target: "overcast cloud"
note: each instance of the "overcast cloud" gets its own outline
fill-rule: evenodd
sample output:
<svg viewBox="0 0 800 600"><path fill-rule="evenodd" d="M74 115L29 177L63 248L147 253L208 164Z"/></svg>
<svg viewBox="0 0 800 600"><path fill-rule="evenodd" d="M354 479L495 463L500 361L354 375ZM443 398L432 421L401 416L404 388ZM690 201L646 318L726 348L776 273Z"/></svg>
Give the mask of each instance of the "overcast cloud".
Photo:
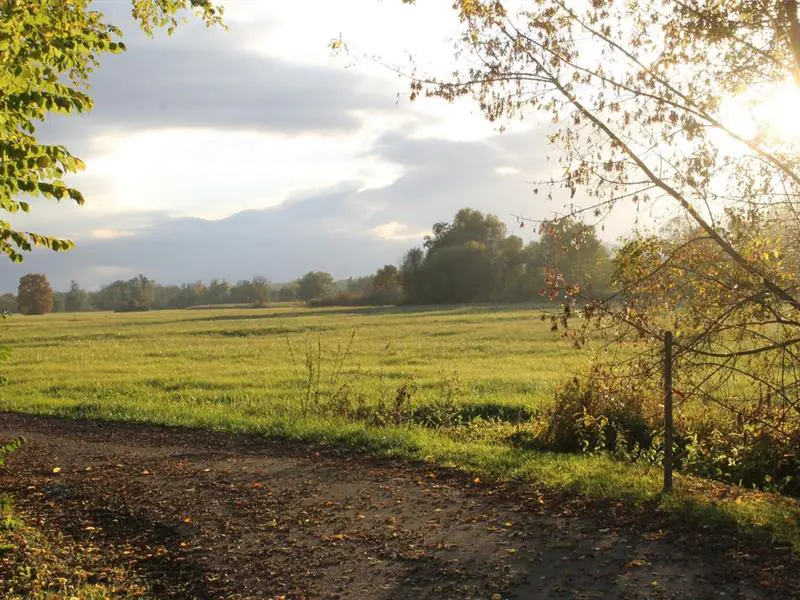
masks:
<svg viewBox="0 0 800 600"><path fill-rule="evenodd" d="M12 222L35 231L72 237L79 246L66 254L35 251L22 265L0 264L0 291L13 291L22 273L44 272L58 289L65 289L73 278L89 288L141 273L167 284L223 276L231 281L259 274L276 281L288 281L309 270L328 270L337 277L360 276L399 259L405 249L421 244L423 232L465 206L495 213L514 227L513 213L542 219L561 207L534 198L529 180L549 174L543 132L530 128L506 135L488 135L486 124L462 105L447 111L396 101L402 84L369 70L347 69L332 59L326 62L315 53L265 51L252 42L286 25L296 6L279 2L271 11L246 13L248 3L237 4L227 33L191 24L169 39L148 40L138 33L120 3L103 3L102 8L126 32L127 54L107 58L91 80L96 109L84 116L54 119L40 129L45 140L65 144L88 162L87 172L72 179L87 195L86 207L35 202L32 213ZM307 41L324 47L328 38Z"/></svg>

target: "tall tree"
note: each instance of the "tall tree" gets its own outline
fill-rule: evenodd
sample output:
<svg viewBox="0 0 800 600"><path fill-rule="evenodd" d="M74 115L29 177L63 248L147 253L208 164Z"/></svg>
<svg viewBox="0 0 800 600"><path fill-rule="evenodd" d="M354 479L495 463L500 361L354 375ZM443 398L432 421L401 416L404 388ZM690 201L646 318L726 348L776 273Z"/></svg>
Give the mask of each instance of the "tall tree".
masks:
<svg viewBox="0 0 800 600"><path fill-rule="evenodd" d="M27 315L40 315L48 313L52 310L54 301L53 292L49 282L45 276L41 274L27 274L20 278L17 295L17 303L20 313Z"/></svg>
<svg viewBox="0 0 800 600"><path fill-rule="evenodd" d="M470 208L461 208L454 217L452 223L441 222L434 225L432 229L432 235L425 236L424 246L430 253L444 247L464 245L470 242L476 242L481 244L491 252L495 251L504 241L507 233L507 227L497 216L489 214Z"/></svg>
<svg viewBox="0 0 800 600"><path fill-rule="evenodd" d="M88 78L102 54L124 52L120 29L104 21L101 13L92 9L91 0L14 0L0 3L0 105L0 210L8 213L29 212L30 203L19 198L25 194L57 200L68 200L83 204L83 193L65 183L64 176L83 169L84 163L61 144L41 144L36 137L36 126L53 113L85 112L93 106L87 91ZM221 11L208 0L132 0L133 13L146 33L151 34L154 28L166 26L170 32L176 27L179 14L193 8L207 24L220 23ZM33 246L43 246L58 251L72 248L72 241L16 229L8 221L0 219L0 252L18 263Z"/></svg>

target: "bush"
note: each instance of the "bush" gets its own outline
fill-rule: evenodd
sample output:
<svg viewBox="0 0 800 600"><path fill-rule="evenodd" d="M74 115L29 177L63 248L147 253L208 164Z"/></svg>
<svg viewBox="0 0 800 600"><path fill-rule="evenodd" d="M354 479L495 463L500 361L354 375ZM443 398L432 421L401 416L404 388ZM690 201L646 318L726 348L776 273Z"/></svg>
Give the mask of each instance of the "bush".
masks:
<svg viewBox="0 0 800 600"><path fill-rule="evenodd" d="M681 427L686 429L687 443L680 457L682 467L686 472L712 478L747 487L754 487L800 497L800 426L796 419L787 422L785 413L774 408L757 407L747 414L741 412L737 415L718 409L708 409Z"/></svg>
<svg viewBox="0 0 800 600"><path fill-rule="evenodd" d="M739 402L736 413L725 407L713 405L708 407L684 406L685 414L675 414L674 467L683 472L746 487L753 487L800 497L800 415L786 406L776 406L766 401L750 406ZM553 406L544 416L535 435L535 446L563 452L608 452L628 460L660 461L663 456L663 412L660 389L647 383L622 376L620 372L612 368L594 365L586 375L568 380L557 389Z"/></svg>
<svg viewBox="0 0 800 600"><path fill-rule="evenodd" d="M557 451L576 452L595 452L604 450L628 455L650 449L656 437L656 429L646 415L644 390L633 387L626 389L608 372L595 367L588 376L571 378L557 390L553 408L545 416L545 425L539 439L546 446Z"/></svg>

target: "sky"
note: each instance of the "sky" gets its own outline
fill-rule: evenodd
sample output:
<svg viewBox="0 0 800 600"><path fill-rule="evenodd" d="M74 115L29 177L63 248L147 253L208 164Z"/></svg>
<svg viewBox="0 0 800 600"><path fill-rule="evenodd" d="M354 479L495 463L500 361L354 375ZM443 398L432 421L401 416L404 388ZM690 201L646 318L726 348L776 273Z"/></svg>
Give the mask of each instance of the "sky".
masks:
<svg viewBox="0 0 800 600"><path fill-rule="evenodd" d="M368 274L387 263L397 263L406 249L420 244L434 222L450 220L459 208L470 207L497 215L528 242L532 229L517 230L516 213L537 219L553 217L561 207L534 195L531 181L553 174L555 165L547 159L546 128L531 118L501 134L484 120L471 100L450 105L434 98L408 102L407 81L367 56L375 55L385 64L406 65L411 55L423 69L447 72L458 24L447 2L421 2L409 7L396 0L353 1L307 0L230 0L224 2L227 31L190 20L172 36L145 37L129 16L129 3L121 0L94 0L109 21L121 27L128 50L121 55L104 57L90 81L95 107L89 114L50 118L39 130L41 141L64 144L87 163L87 170L68 181L84 192L86 205L33 201L31 214L11 219L13 226L72 239L78 247L66 253L33 251L22 264L0 263L0 292L15 291L20 276L29 272L45 273L55 289L66 289L72 279L90 289L141 273L164 284L223 278L233 281L262 275L275 282L291 281L309 270L326 270L338 278ZM351 55L332 56L328 43L340 35L355 49ZM625 231L631 221L623 215L602 234L608 242Z"/></svg>

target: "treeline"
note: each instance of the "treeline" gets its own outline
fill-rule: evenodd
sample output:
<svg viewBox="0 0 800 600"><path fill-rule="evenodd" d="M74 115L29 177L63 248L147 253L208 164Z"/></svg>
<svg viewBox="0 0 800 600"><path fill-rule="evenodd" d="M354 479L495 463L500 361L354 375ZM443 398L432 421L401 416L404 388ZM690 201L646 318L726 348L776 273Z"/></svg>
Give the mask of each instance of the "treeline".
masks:
<svg viewBox="0 0 800 600"><path fill-rule="evenodd" d="M572 220L564 219L544 225L539 239L526 243L518 236L509 234L505 225L497 216L466 208L458 211L452 222L435 223L430 235L425 236L423 247L408 249L398 267L388 264L371 276L352 281L346 290L313 300L315 305L356 304L429 304L485 302L514 302L557 299L546 294L559 287L552 279L557 278L565 284L576 283L596 294L604 294L610 291L613 266L610 252L597 237L594 228Z"/></svg>
<svg viewBox="0 0 800 600"><path fill-rule="evenodd" d="M117 280L96 291L87 291L74 281L67 292L54 292L44 275L28 274L21 279L17 295L7 294L0 296L0 311L19 312L26 314L41 314L49 312L74 312L94 310L108 310L121 312L194 307L208 305L240 305L263 306L274 301L289 301L297 299L297 291L294 285L275 287L264 277L258 276L250 280L242 280L233 285L222 279L213 279L208 285L201 281L180 285L167 285L159 284L143 275L126 280Z"/></svg>
<svg viewBox="0 0 800 600"><path fill-rule="evenodd" d="M143 275L126 280L117 280L96 291L86 291L74 280L67 292L54 292L44 275L30 273L21 278L18 293L0 296L0 311L42 314L47 312L99 310L134 311L229 305L263 306L272 302L304 301L314 306L460 303L483 302L515 302L541 300L546 290L556 289L551 278L558 277L605 294L610 288L612 261L609 251L598 239L593 228L566 219L547 225L544 234L526 244L519 236L509 234L505 225L497 216L466 208L458 211L452 222L438 222L424 239L423 247L408 249L398 266L386 265L370 276L337 281L328 273L313 271L288 284L274 285L262 275L230 284L226 279L213 279L207 284L201 281L179 285L159 284Z"/></svg>
<svg viewBox="0 0 800 600"><path fill-rule="evenodd" d="M117 280L96 291L85 290L74 280L67 292L53 291L47 278L41 274L27 274L21 278L17 295L8 293L0 296L0 312L19 312L25 314L43 314L51 312L74 312L96 310L106 310L122 312L227 305L264 306L272 302L306 301L332 294L337 290L360 289L358 280L335 281L330 274L322 272L309 272L294 282L278 285L273 284L263 276L256 276L249 280L241 280L231 286L226 279L214 279L208 284L201 281L179 285L163 285L142 275L126 280Z"/></svg>

